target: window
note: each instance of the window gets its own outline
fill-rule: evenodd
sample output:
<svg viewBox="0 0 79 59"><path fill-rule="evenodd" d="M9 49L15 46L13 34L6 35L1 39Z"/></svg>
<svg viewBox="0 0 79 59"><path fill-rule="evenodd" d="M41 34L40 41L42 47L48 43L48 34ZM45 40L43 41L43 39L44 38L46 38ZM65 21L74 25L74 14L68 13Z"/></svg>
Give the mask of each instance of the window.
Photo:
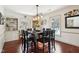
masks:
<svg viewBox="0 0 79 59"><path fill-rule="evenodd" d="M60 36L60 16L55 16L51 18L52 22L52 29L56 30L55 31L55 35Z"/></svg>

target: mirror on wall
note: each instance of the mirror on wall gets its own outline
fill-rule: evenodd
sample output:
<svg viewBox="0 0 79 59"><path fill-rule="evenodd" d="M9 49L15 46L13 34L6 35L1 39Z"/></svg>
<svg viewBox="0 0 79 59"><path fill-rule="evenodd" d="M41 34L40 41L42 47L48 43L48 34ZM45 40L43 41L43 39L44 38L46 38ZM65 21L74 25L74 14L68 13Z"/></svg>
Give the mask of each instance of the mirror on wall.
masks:
<svg viewBox="0 0 79 59"><path fill-rule="evenodd" d="M65 17L65 28L75 28L73 29L78 28L79 28L79 15L77 15L73 16Z"/></svg>

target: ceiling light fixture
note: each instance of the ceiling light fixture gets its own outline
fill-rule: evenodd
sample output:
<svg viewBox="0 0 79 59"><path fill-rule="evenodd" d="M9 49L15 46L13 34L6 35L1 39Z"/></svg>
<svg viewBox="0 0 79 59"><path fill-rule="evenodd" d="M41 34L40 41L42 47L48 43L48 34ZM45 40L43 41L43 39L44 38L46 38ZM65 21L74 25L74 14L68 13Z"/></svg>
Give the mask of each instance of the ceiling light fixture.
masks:
<svg viewBox="0 0 79 59"><path fill-rule="evenodd" d="M39 16L38 9L39 5L36 5L36 16L34 16L33 20L39 20L40 18L40 14Z"/></svg>
<svg viewBox="0 0 79 59"><path fill-rule="evenodd" d="M38 16L38 9L39 5L36 5L37 15L35 16Z"/></svg>

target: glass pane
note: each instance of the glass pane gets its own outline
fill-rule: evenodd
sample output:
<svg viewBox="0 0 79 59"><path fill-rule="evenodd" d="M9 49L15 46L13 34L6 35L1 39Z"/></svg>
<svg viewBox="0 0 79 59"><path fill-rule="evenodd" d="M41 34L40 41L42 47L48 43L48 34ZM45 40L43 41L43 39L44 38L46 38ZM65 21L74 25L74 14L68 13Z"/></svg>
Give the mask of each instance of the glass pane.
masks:
<svg viewBox="0 0 79 59"><path fill-rule="evenodd" d="M56 30L55 31L55 35L61 36L60 35L60 16L55 16L53 17L52 18L52 29Z"/></svg>

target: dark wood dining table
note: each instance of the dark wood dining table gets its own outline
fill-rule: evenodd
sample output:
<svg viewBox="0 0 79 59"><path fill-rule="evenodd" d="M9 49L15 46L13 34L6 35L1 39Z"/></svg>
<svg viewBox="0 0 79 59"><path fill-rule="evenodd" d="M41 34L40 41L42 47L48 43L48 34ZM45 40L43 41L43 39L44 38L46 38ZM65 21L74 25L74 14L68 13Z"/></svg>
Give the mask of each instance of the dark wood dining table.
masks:
<svg viewBox="0 0 79 59"><path fill-rule="evenodd" d="M44 33L43 31L39 31L39 32L28 32L29 38L27 39L27 42L24 42L24 43L27 43L27 45L30 45L28 44L29 41L32 41L34 43L34 47L33 48L34 48L34 52L36 53L37 52L37 49L39 49L39 47L38 46L40 45L41 42L41 45L43 45L42 50L44 52L45 49L44 47L45 47L45 43L48 42L48 44L47 45L48 47L47 47L48 51L50 53L50 37L49 36L45 36L43 35ZM29 48L27 47L27 49ZM28 53L28 50L27 53ZM25 49L25 47L24 48ZM38 47L38 48L37 47Z"/></svg>
<svg viewBox="0 0 79 59"><path fill-rule="evenodd" d="M31 38L33 40L35 48L34 49L35 49L35 52L38 52L36 51L37 49L42 49L42 52L45 52L45 49L47 50L49 50L48 52L50 52L50 40L49 40L49 37L43 38L43 31L37 32L36 33L31 32L32 35L32 38ZM35 34L37 37L34 37ZM44 44L47 43L47 46ZM46 49L45 47L47 47ZM40 48L41 45L41 48ZM47 42L48 42L48 43ZM38 48L37 47L38 47Z"/></svg>

